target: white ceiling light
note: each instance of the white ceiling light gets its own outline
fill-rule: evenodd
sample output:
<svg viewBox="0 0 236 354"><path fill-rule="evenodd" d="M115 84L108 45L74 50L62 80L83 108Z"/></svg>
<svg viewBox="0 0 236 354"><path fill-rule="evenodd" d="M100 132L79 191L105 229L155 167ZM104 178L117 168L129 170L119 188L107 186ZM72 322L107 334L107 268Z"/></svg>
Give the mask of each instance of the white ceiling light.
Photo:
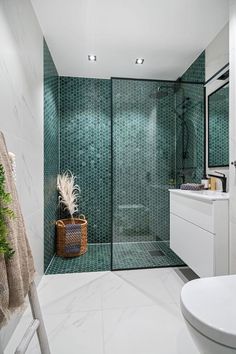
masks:
<svg viewBox="0 0 236 354"><path fill-rule="evenodd" d="M135 64L143 64L144 63L144 59L142 58L137 58L135 62Z"/></svg>
<svg viewBox="0 0 236 354"><path fill-rule="evenodd" d="M135 0L124 1L106 0L101 1L93 0L88 1L80 0L31 0L46 38L49 48L60 76L67 76L101 78L120 77L175 80L185 72L191 64L202 52L226 24L229 18L228 9L228 0L149 0L147 5L147 1ZM93 54L97 56L96 62L88 61L88 54ZM145 64L135 64L136 58L144 58ZM188 20L188 33L186 33L186 13ZM65 25L61 26L62 17ZM122 17L122 27L119 21ZM226 41L225 37L221 38Z"/></svg>
<svg viewBox="0 0 236 354"><path fill-rule="evenodd" d="M94 55L88 55L88 60L94 62L96 62L96 56Z"/></svg>

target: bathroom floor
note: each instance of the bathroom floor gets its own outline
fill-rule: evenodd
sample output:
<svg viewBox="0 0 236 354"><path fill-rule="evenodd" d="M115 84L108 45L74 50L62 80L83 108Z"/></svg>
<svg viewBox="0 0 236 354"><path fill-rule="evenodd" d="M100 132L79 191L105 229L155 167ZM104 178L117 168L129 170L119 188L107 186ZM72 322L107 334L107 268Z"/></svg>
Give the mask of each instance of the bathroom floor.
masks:
<svg viewBox="0 0 236 354"><path fill-rule="evenodd" d="M135 270L111 272L99 272L59 275L48 275L43 277L39 287L39 296L50 344L51 354L121 354L197 354L198 352L187 330L180 310L179 301L181 289L185 282L194 277L193 273L187 268L176 269L172 268ZM12 354L24 331L31 320L30 312L27 310L15 332L4 354ZM34 354L40 354L36 336L31 343L27 353Z"/></svg>
<svg viewBox="0 0 236 354"><path fill-rule="evenodd" d="M182 261L169 247L169 242L165 241L148 241L144 242L122 242L113 244L113 269L121 269L157 267L178 266L185 265ZM58 274L95 271L105 271L111 269L111 246L108 242L103 244L89 244L88 251L84 256L67 259L55 256L47 269L46 274Z"/></svg>

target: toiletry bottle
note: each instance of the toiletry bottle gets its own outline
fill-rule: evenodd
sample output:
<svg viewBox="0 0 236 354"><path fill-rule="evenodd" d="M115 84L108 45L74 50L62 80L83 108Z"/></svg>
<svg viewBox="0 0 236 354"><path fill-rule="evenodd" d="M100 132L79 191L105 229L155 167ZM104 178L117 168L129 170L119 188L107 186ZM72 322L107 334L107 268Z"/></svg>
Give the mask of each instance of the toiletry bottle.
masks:
<svg viewBox="0 0 236 354"><path fill-rule="evenodd" d="M201 181L201 184L205 187L203 188L207 190L209 187L209 180L205 174Z"/></svg>
<svg viewBox="0 0 236 354"><path fill-rule="evenodd" d="M216 178L215 177L211 177L210 179L211 183L211 188L209 188L213 191L217 190L216 189Z"/></svg>

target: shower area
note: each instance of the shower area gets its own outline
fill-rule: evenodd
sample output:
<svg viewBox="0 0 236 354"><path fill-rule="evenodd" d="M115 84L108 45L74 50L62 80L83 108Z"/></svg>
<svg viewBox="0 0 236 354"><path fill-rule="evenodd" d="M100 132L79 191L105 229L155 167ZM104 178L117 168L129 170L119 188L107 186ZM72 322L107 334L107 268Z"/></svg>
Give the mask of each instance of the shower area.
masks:
<svg viewBox="0 0 236 354"><path fill-rule="evenodd" d="M60 77L60 172L70 169L77 177L77 182L81 187L80 210L88 218L88 252L83 256L66 260L55 255L47 270L47 274L92 271L114 270L177 266L184 265L182 261L169 247L169 189L179 187L182 182L199 182L204 172L204 86L202 82L194 82L185 80L169 81L126 79L114 78L107 80Z"/></svg>
<svg viewBox="0 0 236 354"><path fill-rule="evenodd" d="M204 136L198 136L204 129L204 90L203 85L183 82L130 80L126 79L112 79L112 86L112 211L112 269L125 269L155 267L179 266L184 264L169 247L169 190L189 181L199 181L203 173L203 149L199 157L196 143L204 140Z"/></svg>

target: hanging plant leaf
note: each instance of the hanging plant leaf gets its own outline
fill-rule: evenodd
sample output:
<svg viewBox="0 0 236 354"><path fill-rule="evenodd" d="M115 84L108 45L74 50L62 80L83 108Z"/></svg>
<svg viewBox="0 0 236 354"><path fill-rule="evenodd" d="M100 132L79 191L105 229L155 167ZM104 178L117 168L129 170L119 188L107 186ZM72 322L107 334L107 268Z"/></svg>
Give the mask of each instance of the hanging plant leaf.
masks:
<svg viewBox="0 0 236 354"><path fill-rule="evenodd" d="M14 255L14 251L11 247L7 239L8 233L7 224L6 220L8 219L6 218L14 218L14 212L10 209L9 209L7 205L11 202L12 199L10 193L5 192L5 174L4 170L3 165L0 164L0 254L2 254L8 259L9 259Z"/></svg>

